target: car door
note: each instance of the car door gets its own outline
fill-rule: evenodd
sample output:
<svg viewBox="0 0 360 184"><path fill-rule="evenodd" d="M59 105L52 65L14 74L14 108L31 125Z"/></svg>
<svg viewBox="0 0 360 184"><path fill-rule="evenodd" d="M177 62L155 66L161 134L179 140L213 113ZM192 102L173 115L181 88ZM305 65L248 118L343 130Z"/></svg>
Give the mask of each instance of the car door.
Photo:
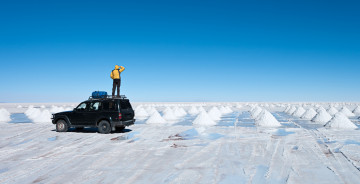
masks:
<svg viewBox="0 0 360 184"><path fill-rule="evenodd" d="M82 102L84 103L79 104L74 110L72 114L73 115L69 117L70 120L72 125L82 125L84 124L84 120L85 116L84 114L88 111L88 106L90 105L86 102Z"/></svg>
<svg viewBox="0 0 360 184"><path fill-rule="evenodd" d="M122 116L122 121L132 120L134 117L134 112L129 101L130 100L124 99L120 101L120 104Z"/></svg>
<svg viewBox="0 0 360 184"><path fill-rule="evenodd" d="M105 102L104 100L102 107L103 107L102 114L104 116L109 118L113 121L118 121L119 114L117 104L118 104L117 101L113 100L106 100Z"/></svg>
<svg viewBox="0 0 360 184"><path fill-rule="evenodd" d="M89 103L89 109L84 114L84 124L87 125L92 126L96 126L96 122L99 118L100 116L100 112L102 108L102 103L99 101L93 101Z"/></svg>

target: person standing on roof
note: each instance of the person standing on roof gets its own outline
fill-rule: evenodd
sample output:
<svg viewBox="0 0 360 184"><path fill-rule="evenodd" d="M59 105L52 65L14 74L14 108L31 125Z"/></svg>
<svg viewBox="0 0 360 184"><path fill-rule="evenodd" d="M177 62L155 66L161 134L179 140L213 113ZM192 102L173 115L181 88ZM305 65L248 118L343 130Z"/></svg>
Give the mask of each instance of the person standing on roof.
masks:
<svg viewBox="0 0 360 184"><path fill-rule="evenodd" d="M115 89L117 88L117 95L119 98L120 94L120 90L121 78L120 74L126 69L122 66L120 66L120 70L118 65L115 65L115 69L111 72L110 76L113 80L112 96L114 97L115 93Z"/></svg>

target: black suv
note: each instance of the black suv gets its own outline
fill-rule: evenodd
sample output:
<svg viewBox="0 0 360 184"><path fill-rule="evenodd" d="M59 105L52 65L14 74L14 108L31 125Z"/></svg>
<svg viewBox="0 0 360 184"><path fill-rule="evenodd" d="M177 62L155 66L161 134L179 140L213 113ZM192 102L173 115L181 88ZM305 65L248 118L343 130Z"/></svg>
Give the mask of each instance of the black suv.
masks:
<svg viewBox="0 0 360 184"><path fill-rule="evenodd" d="M124 96L116 97L106 96L103 98L94 98L90 97L89 100L83 102L78 105L73 111L69 111L53 114L52 121L53 124L56 124L56 132L66 132L71 127L77 128L92 127L98 127L98 132L106 134L116 130L121 131L127 126L133 125L135 121L134 116L134 111L128 99Z"/></svg>

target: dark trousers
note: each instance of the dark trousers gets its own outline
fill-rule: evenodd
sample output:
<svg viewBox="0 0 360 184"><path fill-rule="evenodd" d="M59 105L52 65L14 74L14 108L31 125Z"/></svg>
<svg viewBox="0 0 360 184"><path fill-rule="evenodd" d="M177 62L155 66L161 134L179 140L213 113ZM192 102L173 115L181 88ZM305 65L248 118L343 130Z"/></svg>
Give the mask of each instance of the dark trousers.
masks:
<svg viewBox="0 0 360 184"><path fill-rule="evenodd" d="M121 79L114 79L113 81L112 96L116 95L115 94L115 90L117 87L117 96L121 95L120 94L120 89Z"/></svg>

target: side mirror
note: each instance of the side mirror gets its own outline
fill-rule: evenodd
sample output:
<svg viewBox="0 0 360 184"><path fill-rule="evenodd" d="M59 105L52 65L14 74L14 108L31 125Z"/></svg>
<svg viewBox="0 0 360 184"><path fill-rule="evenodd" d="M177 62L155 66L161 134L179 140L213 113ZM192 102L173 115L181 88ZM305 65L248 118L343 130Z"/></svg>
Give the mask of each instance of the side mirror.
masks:
<svg viewBox="0 0 360 184"><path fill-rule="evenodd" d="M73 111L76 111L76 108L74 108Z"/></svg>

